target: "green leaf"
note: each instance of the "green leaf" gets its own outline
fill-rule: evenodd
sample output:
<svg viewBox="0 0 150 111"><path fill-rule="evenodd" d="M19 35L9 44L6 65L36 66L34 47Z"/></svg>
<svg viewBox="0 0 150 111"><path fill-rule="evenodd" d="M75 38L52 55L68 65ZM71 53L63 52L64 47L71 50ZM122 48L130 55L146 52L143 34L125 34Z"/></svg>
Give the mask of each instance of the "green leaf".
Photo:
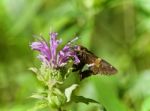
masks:
<svg viewBox="0 0 150 111"><path fill-rule="evenodd" d="M91 78L93 86L95 89L95 95L97 100L100 101L107 110L108 111L126 111L129 109L121 102L123 101L120 101L118 97L115 82L114 84L112 80L111 79L113 78L107 77L94 77L92 78L91 76L90 80Z"/></svg>
<svg viewBox="0 0 150 111"><path fill-rule="evenodd" d="M41 102L37 102L35 106L33 108L26 110L29 111L40 111L38 110L44 109L49 106L48 105L45 101L39 101Z"/></svg>
<svg viewBox="0 0 150 111"><path fill-rule="evenodd" d="M79 84L80 80L80 78L78 74L75 73L77 72L70 72L72 73L68 74L68 76L60 87L61 90L64 91L66 91L64 90L74 84Z"/></svg>
<svg viewBox="0 0 150 111"><path fill-rule="evenodd" d="M104 106L107 110L108 111L126 111L129 109L121 102L123 101L120 101L118 97L116 88L115 83L114 84L112 80L111 80L112 78L105 76L98 76L100 75L96 76L97 75L90 77L85 79L85 80L82 81L80 92L78 94L85 97L90 98L97 101L103 105L101 106Z"/></svg>
<svg viewBox="0 0 150 111"><path fill-rule="evenodd" d="M32 67L30 68L28 69L36 74L37 72L38 74L38 69L34 67Z"/></svg>
<svg viewBox="0 0 150 111"><path fill-rule="evenodd" d="M41 100L46 99L43 95L39 94L33 94L33 95L29 97L39 99Z"/></svg>
<svg viewBox="0 0 150 111"><path fill-rule="evenodd" d="M33 98L43 100L45 99L46 101L47 93L46 91L39 91L41 92L37 92L31 95L30 97Z"/></svg>
<svg viewBox="0 0 150 111"><path fill-rule="evenodd" d="M146 99L145 99L142 105L142 110L140 111L150 111L150 96Z"/></svg>
<svg viewBox="0 0 150 111"><path fill-rule="evenodd" d="M67 98L67 102L69 102L71 98L71 95L74 89L75 90L76 89L78 85L76 84L71 85L68 89L67 87L65 90L65 95Z"/></svg>
<svg viewBox="0 0 150 111"><path fill-rule="evenodd" d="M76 103L81 102L86 104L93 103L98 103L98 104L100 103L92 99L83 97L84 96L77 96L75 95L71 98L73 98L73 101L78 102Z"/></svg>

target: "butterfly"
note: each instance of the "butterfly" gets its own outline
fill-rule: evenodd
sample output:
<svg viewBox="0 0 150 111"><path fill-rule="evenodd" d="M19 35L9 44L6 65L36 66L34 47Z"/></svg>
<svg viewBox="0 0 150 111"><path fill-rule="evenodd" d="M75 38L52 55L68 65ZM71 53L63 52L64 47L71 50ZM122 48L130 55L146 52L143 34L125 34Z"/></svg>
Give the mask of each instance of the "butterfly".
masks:
<svg viewBox="0 0 150 111"><path fill-rule="evenodd" d="M103 59L98 57L90 51L85 47L80 45L79 44L75 50L74 51L76 52L78 59L79 57L80 63L78 64L73 64L73 72L75 71L79 71L80 76L81 78L81 80L92 75L101 74L107 75L111 75L117 73L117 69L114 67L109 63Z"/></svg>

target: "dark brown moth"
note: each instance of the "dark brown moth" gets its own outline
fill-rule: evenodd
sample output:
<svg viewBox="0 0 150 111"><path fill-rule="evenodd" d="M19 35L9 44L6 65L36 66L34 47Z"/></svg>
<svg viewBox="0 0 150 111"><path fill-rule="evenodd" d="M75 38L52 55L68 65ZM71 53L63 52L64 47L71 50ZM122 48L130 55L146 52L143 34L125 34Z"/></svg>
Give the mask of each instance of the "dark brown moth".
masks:
<svg viewBox="0 0 150 111"><path fill-rule="evenodd" d="M73 69L74 67L73 71L79 71L81 78L82 79L83 79L91 75L102 74L107 75L111 75L117 73L117 69L111 65L111 64L104 60L98 57L91 52L86 48L82 46L76 46L79 48L75 49L75 51L80 61L80 63L76 65L76 64L73 65Z"/></svg>

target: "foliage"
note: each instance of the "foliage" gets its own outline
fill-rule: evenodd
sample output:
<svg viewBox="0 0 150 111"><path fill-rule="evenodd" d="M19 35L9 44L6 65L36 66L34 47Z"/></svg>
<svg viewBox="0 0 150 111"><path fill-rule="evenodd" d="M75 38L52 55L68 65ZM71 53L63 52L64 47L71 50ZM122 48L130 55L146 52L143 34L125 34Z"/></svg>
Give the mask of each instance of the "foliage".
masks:
<svg viewBox="0 0 150 111"><path fill-rule="evenodd" d="M48 31L53 30L59 32L59 36L63 38L64 44L76 36L80 36L78 43L85 46L98 56L105 59L118 68L119 73L113 76L108 76L108 77L99 75L90 77L84 80L80 84L80 88L75 92L77 95L96 100L104 106L107 111L146 111L150 110L150 103L149 99L150 97L149 88L150 80L149 82L150 56L150 41L149 32L150 17L149 0L69 0L71 1L65 0L31 0L0 0L0 25L1 23L0 32L1 33L0 48L1 53L0 56L0 111L25 111L31 108L35 104L35 100L30 98L31 93L36 91L37 88L42 90L41 85L35 78L35 75L26 69L34 65L38 67L40 64L37 59L34 58L34 53L30 50L29 45L33 40L33 35L40 35L40 33L48 39ZM75 111L93 111L104 110L102 107L94 103L87 105L80 103L73 103L72 105L68 104L68 110ZM75 79L72 74L68 80L70 83Z"/></svg>

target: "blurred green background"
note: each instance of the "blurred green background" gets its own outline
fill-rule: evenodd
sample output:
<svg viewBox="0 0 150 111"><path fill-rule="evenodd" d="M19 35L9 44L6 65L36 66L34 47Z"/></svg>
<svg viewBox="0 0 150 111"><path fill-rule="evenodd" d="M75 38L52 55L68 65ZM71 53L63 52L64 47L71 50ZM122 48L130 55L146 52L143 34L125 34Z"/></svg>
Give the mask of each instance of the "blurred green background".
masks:
<svg viewBox="0 0 150 111"><path fill-rule="evenodd" d="M34 40L33 35L38 35L42 34L45 38L49 38L48 34L51 29L59 33L59 37L63 39L63 44L77 35L79 36L78 44L82 44L88 48L98 56L108 61L118 69L118 74L111 76L93 76L82 81L81 84L79 94L96 100L100 102L105 107L107 111L150 111L150 0L1 0L0 3L0 111L25 111L33 107L35 100L28 97L33 94L32 93L36 91L39 85L34 74L32 74L27 68L34 66L39 62L35 57L37 55L30 50L29 44ZM100 111L99 106L92 104L87 105L80 103L74 104L70 107L70 111Z"/></svg>

